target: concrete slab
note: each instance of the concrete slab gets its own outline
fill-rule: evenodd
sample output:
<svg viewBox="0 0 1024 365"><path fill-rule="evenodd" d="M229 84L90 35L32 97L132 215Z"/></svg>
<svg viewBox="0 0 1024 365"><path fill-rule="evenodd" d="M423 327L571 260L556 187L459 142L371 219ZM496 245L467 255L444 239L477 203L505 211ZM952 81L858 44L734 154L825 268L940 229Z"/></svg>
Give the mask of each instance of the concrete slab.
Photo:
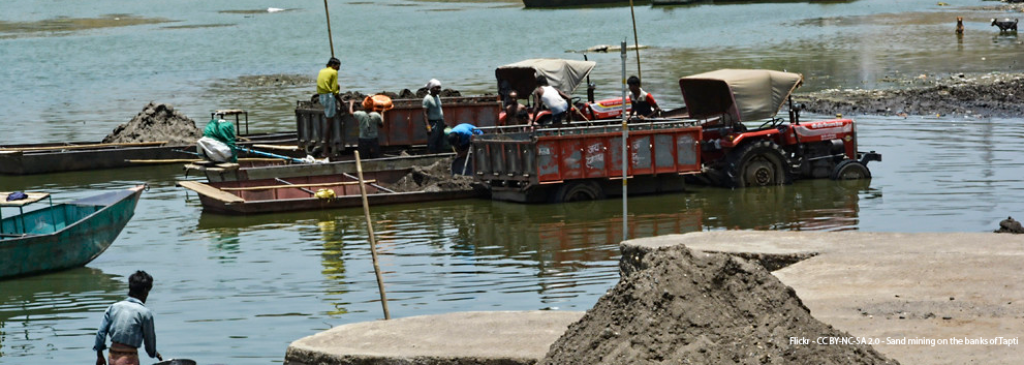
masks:
<svg viewBox="0 0 1024 365"><path fill-rule="evenodd" d="M801 255L807 259L773 272L786 284L792 287L817 319L857 336L880 341L874 347L880 352L905 364L1019 364L1024 351L1019 343L1024 334L1024 285L1020 279L1024 271L1024 236L986 233L952 233L918 234L849 232L775 232L723 231L664 236L627 241L623 244L655 247L682 244L694 250L738 253L744 255Z"/></svg>
<svg viewBox="0 0 1024 365"><path fill-rule="evenodd" d="M584 312L546 311L501 311L497 312L464 312L413 317L349 324L294 341L288 348L285 359L285 365L313 365L423 364L438 365L487 364L502 365L533 364L543 358L551 344L565 332L569 325L582 317Z"/></svg>

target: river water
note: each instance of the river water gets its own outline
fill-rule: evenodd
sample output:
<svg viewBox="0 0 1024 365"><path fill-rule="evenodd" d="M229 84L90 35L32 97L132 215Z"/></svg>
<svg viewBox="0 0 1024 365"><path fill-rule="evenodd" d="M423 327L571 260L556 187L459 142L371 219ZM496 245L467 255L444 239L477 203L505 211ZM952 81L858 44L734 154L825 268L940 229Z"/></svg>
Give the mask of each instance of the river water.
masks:
<svg viewBox="0 0 1024 365"><path fill-rule="evenodd" d="M193 358L204 364L260 364L281 362L289 342L334 326L382 318L362 212L357 209L230 218L202 213L197 197L173 185L184 173L178 165L116 170L0 178L0 190L51 191L58 202L139 183L149 183L132 220L109 250L83 269L0 282L0 364L91 363L93 337L104 308L127 293L126 276L140 268L157 278L148 305L155 311L160 351L167 357ZM151 100L172 104L199 122L215 108L248 109L255 132L293 129L293 105L313 92L312 85L247 86L247 78L264 75L314 75L331 55L320 1L122 1L10 0L0 15L0 116L4 123L0 144L98 140L140 111ZM993 2L965 1L955 7L937 6L935 1L863 0L823 4L797 2L636 8L640 43L652 47L641 52L645 87L667 106L682 104L676 81L680 76L725 67L788 69L806 75L804 91L828 88L889 87L900 76L944 77L961 72L1021 72L1022 44L1016 36L998 35L986 20L1013 15L989 9ZM861 148L882 152L885 161L871 164L874 180L852 187L829 181L804 181L777 188L736 190L696 187L680 194L630 198L629 237L728 229L920 232L983 232L995 229L1000 220L1023 211L1022 164L1024 131L1018 119L970 119L857 116ZM372 208L391 314L400 317L456 311L517 310L586 310L617 281L618 242L623 238L620 200L553 205L524 205L477 200L451 202ZM517 2L424 2L419 1L330 2L335 51L342 60L342 88L367 92L418 88L433 76L468 95L494 91L493 68L537 56L581 59L583 54L566 52L633 39L629 8L525 10ZM600 96L618 96L621 67L619 54L588 54L598 65L592 76ZM953 33L955 15L965 16L966 35L958 40ZM636 73L634 53L629 52L628 73Z"/></svg>

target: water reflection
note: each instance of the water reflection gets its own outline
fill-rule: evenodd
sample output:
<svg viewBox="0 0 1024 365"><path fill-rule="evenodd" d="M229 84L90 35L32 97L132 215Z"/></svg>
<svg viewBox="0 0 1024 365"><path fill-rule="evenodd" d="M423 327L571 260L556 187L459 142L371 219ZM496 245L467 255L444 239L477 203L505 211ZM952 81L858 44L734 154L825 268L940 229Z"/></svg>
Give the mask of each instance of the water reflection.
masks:
<svg viewBox="0 0 1024 365"><path fill-rule="evenodd" d="M121 299L127 292L127 288L117 275L104 274L101 270L89 268L79 268L48 274L0 281L0 358L27 356L40 351L34 347L40 346L50 348L58 336L83 336L92 330L75 326L76 321L90 321L94 319L94 314L103 311L109 304Z"/></svg>

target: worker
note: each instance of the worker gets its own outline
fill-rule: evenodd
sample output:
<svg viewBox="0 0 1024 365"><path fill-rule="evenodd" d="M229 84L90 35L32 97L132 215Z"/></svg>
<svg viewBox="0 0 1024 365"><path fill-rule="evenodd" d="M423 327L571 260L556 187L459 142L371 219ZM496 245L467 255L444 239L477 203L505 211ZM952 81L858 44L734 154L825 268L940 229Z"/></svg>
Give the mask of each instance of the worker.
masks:
<svg viewBox="0 0 1024 365"><path fill-rule="evenodd" d="M509 96L504 109L505 113L505 119L504 121L505 125L510 125L529 124L529 113L523 105L518 102L518 93L512 89L507 95Z"/></svg>
<svg viewBox="0 0 1024 365"><path fill-rule="evenodd" d="M318 147L325 157L330 153L327 146L331 141L333 135L334 127L337 122L337 102L340 92L340 87L338 81L338 71L340 68L340 60L331 56L325 68L319 71L317 79L317 92L320 104L324 107L324 113L326 121L326 125L321 136L322 145Z"/></svg>
<svg viewBox="0 0 1024 365"><path fill-rule="evenodd" d="M536 88L533 94L535 98L535 105L533 111L533 119L531 125L536 125L539 110L542 105L551 111L551 116L550 123L557 125L561 124L570 106L571 98L562 91L549 85L547 78L542 75L536 76Z"/></svg>
<svg viewBox="0 0 1024 365"><path fill-rule="evenodd" d="M472 165L468 160L468 156L470 149L472 136L484 134L481 130L473 125L468 123L461 123L451 129L447 136L447 140L457 154L452 164L452 175L472 175L473 171Z"/></svg>
<svg viewBox="0 0 1024 365"><path fill-rule="evenodd" d="M384 126L382 113L387 105L391 105L390 98L384 95L377 95L373 96L367 96L362 103L362 110L353 112L355 100L349 100L348 111L358 121L359 127L358 150L361 157L370 159L382 157L378 137L378 129ZM386 100L386 104L384 102L377 104L376 99Z"/></svg>
<svg viewBox="0 0 1024 365"><path fill-rule="evenodd" d="M441 100L439 95L441 91L441 83L436 79L432 79L425 85L429 92L424 98L422 103L425 126L427 134L427 148L429 153L439 153L444 152L444 134L445 124Z"/></svg>
<svg viewBox="0 0 1024 365"><path fill-rule="evenodd" d="M154 326L153 314L144 304L153 285L153 278L147 272L139 270L129 277L129 289L128 298L113 304L107 308L96 336L93 350L97 352L96 365L106 365L107 363L103 355L107 335L111 338L111 346L109 350L109 365L139 365L138 347L144 346L148 356L163 361L162 356L156 350L156 340Z"/></svg>
<svg viewBox="0 0 1024 365"><path fill-rule="evenodd" d="M631 118L635 115L640 119L642 119L659 116L662 111L652 95L641 88L641 80L635 75L627 78L627 84L631 94L631 108L629 118Z"/></svg>

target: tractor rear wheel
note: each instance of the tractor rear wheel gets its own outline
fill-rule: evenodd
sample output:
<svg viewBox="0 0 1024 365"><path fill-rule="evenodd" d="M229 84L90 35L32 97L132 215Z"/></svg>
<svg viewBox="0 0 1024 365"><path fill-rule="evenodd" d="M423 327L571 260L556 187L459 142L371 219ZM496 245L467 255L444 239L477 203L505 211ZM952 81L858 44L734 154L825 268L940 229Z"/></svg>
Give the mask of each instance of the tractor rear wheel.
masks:
<svg viewBox="0 0 1024 365"><path fill-rule="evenodd" d="M727 186L735 188L741 188L753 186L767 186L787 184L791 182L791 176L788 170L784 151L775 143L769 140L759 140L748 144L729 154L727 169Z"/></svg>
<svg viewBox="0 0 1024 365"><path fill-rule="evenodd" d="M856 160L845 160L836 165L831 175L831 180L850 180L871 179L871 174L866 165Z"/></svg>
<svg viewBox="0 0 1024 365"><path fill-rule="evenodd" d="M603 190L598 184L591 181L574 181L565 183L556 190L552 200L556 203L580 201L589 201L605 199L605 194Z"/></svg>

